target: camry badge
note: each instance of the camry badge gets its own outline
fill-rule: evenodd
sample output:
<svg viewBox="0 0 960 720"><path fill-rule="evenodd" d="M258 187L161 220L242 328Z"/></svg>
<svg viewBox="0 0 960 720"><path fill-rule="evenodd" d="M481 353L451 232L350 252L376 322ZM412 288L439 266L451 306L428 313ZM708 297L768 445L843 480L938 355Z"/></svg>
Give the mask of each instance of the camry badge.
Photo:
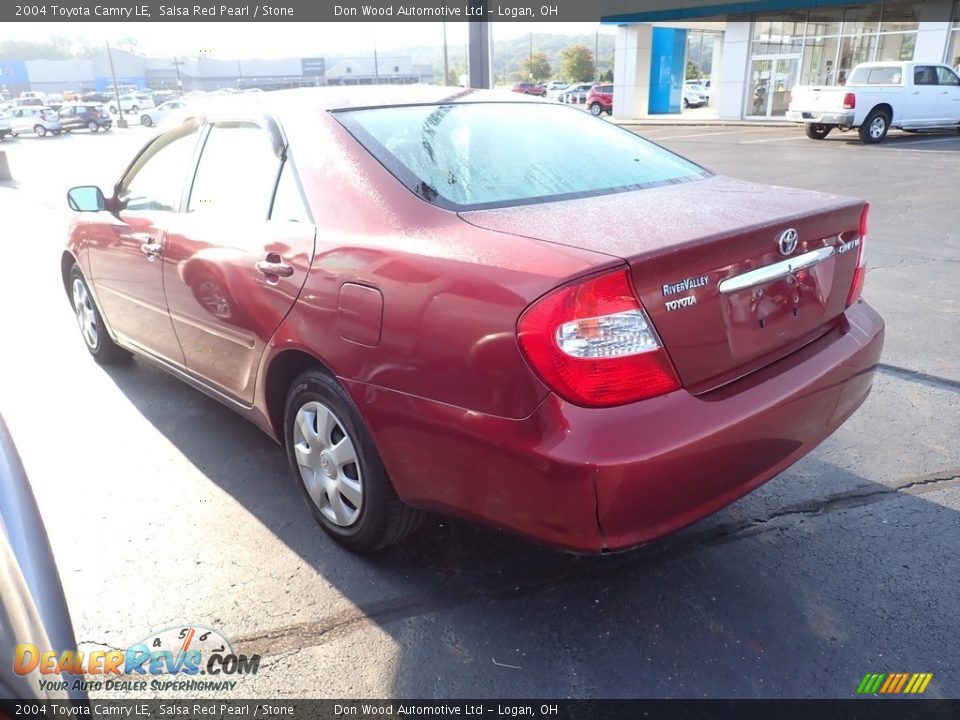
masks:
<svg viewBox="0 0 960 720"><path fill-rule="evenodd" d="M778 243L779 252L785 256L792 254L796 248L798 243L798 233L794 228L790 228L779 234Z"/></svg>

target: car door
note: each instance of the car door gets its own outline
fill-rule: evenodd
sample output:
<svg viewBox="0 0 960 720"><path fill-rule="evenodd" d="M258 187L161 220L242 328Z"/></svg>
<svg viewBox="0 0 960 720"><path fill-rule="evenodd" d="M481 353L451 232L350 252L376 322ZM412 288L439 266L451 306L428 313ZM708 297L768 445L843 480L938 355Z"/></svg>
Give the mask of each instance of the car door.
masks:
<svg viewBox="0 0 960 720"><path fill-rule="evenodd" d="M181 206L185 186L195 155L200 134L198 124L182 126L159 136L144 149L125 173L108 205L112 213L100 213L103 221L91 227L87 243L92 278L103 315L121 342L134 345L157 357L179 366L183 366L183 356L168 313L164 296L161 258L165 253L166 228Z"/></svg>
<svg viewBox="0 0 960 720"><path fill-rule="evenodd" d="M303 285L313 256L315 229L305 205L291 161L284 158L284 143L277 127L267 121L231 120L210 124L198 162L186 210L169 226L163 269L168 308L190 372L242 403L252 403L259 361L268 342L292 306Z"/></svg>
<svg viewBox="0 0 960 720"><path fill-rule="evenodd" d="M78 109L75 105L70 107L63 108L59 111L58 116L64 130L68 130L79 126L77 119L78 117Z"/></svg>
<svg viewBox="0 0 960 720"><path fill-rule="evenodd" d="M937 68L938 82L938 108L937 115L948 125L960 124L960 76L949 68L941 66Z"/></svg>
<svg viewBox="0 0 960 720"><path fill-rule="evenodd" d="M918 127L934 125L938 122L938 108L939 90L936 67L931 65L916 65L913 69L912 85L908 89L907 101L905 105L903 124L913 127Z"/></svg>

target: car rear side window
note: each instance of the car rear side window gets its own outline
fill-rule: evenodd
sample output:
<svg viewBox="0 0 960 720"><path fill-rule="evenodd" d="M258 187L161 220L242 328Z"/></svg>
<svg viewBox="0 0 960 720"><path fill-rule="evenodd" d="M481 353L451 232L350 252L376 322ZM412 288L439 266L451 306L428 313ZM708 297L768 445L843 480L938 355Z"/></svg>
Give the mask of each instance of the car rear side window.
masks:
<svg viewBox="0 0 960 720"><path fill-rule="evenodd" d="M850 77L847 83L849 85L900 85L902 78L902 72L900 67L893 66L889 67L862 67L855 70Z"/></svg>
<svg viewBox="0 0 960 720"><path fill-rule="evenodd" d="M311 223L310 215L307 210L304 201L291 161L287 160L284 164L277 185L270 216L270 220L306 223Z"/></svg>
<svg viewBox="0 0 960 720"><path fill-rule="evenodd" d="M564 105L500 102L405 106L342 111L335 115L360 143L415 194L432 203L452 209L469 209L540 202L623 191L709 177L708 171L632 133Z"/></svg>
<svg viewBox="0 0 960 720"><path fill-rule="evenodd" d="M280 163L267 132L253 122L237 121L217 123L212 126L205 142L194 179L187 210L192 213L227 215L234 219L267 220Z"/></svg>

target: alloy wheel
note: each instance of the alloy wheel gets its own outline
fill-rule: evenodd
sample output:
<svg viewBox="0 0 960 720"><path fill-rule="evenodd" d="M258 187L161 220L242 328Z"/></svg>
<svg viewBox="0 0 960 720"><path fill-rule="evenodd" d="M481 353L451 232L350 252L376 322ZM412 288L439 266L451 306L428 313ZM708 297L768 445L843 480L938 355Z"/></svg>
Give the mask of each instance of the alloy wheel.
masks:
<svg viewBox="0 0 960 720"><path fill-rule="evenodd" d="M878 116L870 123L869 131L872 138L877 139L883 136L886 130L886 119L882 116Z"/></svg>
<svg viewBox="0 0 960 720"><path fill-rule="evenodd" d="M96 350L100 342L100 334L95 313L91 299L84 283L79 279L74 279L72 286L72 296L75 313L83 336L86 343L91 350Z"/></svg>

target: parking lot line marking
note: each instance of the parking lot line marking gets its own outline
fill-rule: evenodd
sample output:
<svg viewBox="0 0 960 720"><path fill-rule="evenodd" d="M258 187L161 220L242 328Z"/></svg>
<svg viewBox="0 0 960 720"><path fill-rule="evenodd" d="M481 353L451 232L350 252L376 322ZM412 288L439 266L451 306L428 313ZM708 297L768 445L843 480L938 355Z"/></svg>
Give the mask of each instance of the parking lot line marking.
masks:
<svg viewBox="0 0 960 720"><path fill-rule="evenodd" d="M794 136L785 136L745 141L740 142L739 144L750 144L772 142L783 140L784 141L803 140L807 139L805 135L798 135Z"/></svg>
<svg viewBox="0 0 960 720"><path fill-rule="evenodd" d="M696 133L676 135L662 135L657 137L665 139L676 139L697 137L701 137L721 135L730 135L748 131L735 131L717 131L702 133Z"/></svg>
<svg viewBox="0 0 960 720"><path fill-rule="evenodd" d="M941 138L937 138L918 140L909 139L899 143L895 146L888 146L888 149L895 149L900 146L908 147L916 145L932 143L957 141L960 140L958 137L945 137Z"/></svg>

